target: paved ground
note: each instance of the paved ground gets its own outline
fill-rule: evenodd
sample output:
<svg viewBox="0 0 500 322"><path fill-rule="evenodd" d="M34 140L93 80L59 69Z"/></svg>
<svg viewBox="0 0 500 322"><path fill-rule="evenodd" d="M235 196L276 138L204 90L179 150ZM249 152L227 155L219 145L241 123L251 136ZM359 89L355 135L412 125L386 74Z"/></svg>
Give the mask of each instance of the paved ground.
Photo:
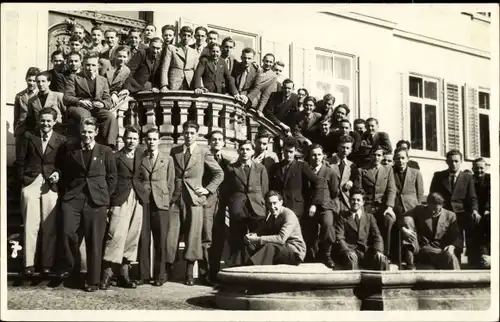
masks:
<svg viewBox="0 0 500 322"><path fill-rule="evenodd" d="M147 286L139 286L136 290L131 290L113 287L106 291L99 291L92 293L87 293L81 290L68 288L61 285L55 287L46 281L42 281L37 285L26 281L21 285L16 281L9 281L7 294L9 310L21 309L26 310L131 310L135 309L148 310L215 310L214 299L214 289L210 287L197 285L189 287L182 284L173 282L166 283L161 287Z"/></svg>

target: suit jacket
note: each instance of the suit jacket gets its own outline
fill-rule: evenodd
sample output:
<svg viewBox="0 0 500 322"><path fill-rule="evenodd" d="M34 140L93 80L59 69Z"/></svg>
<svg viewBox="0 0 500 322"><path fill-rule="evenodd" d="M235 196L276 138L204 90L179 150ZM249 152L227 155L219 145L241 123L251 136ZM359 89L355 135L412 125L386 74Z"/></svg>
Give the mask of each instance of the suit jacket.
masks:
<svg viewBox="0 0 500 322"><path fill-rule="evenodd" d="M63 73L56 71L52 69L47 72L51 73L51 84L48 86L51 91L64 93L66 89L67 81L67 80Z"/></svg>
<svg viewBox="0 0 500 322"><path fill-rule="evenodd" d="M269 175L271 170L272 165L279 162L278 156L277 156L275 152L269 151L264 151L264 152L258 155L254 155L253 159L251 159L255 162L258 162L265 166L266 170Z"/></svg>
<svg viewBox="0 0 500 322"><path fill-rule="evenodd" d="M241 91L240 90L240 85L241 77L245 68L242 62L238 62L233 68L231 77L233 77L236 87L241 95L246 95L251 103L259 94L261 83L261 72L259 68L256 64L252 64L248 67L248 71L246 79Z"/></svg>
<svg viewBox="0 0 500 322"><path fill-rule="evenodd" d="M239 94L235 86L234 81L230 74L226 64L225 65L224 59L220 58L215 62L206 58L200 60L194 74L194 88L200 88L204 87L210 91L208 92L223 94L224 92L224 88L232 95ZM217 68L214 67L217 63Z"/></svg>
<svg viewBox="0 0 500 322"><path fill-rule="evenodd" d="M61 154L62 149L60 148L66 143L66 138L54 131L53 131L46 148L45 152L42 152L42 141L40 131L34 132L26 132L21 142L21 146L18 152L17 160L19 177L21 178L23 186L28 186L34 181L39 174L41 174L46 182L49 182L48 177L53 173L59 170L62 165ZM58 191L58 185L56 184L49 183L50 189L56 192Z"/></svg>
<svg viewBox="0 0 500 322"><path fill-rule="evenodd" d="M359 171L356 165L352 162L346 158L344 170L341 176L340 167L339 169L340 160L336 154L332 158L326 161L330 162L330 166L338 179L338 190L339 192L338 197L333 200L334 206L334 212L338 214L343 211L350 211L350 191L359 187L360 185L360 178ZM344 190L342 187L349 181L353 182L353 187L348 190Z"/></svg>
<svg viewBox="0 0 500 322"><path fill-rule="evenodd" d="M102 71L101 76L103 76L107 79L110 92L110 94L116 93L116 94L122 90L125 82L129 76L130 74L130 70L127 66L123 66L115 77L116 68L112 66L111 66L107 69Z"/></svg>
<svg viewBox="0 0 500 322"><path fill-rule="evenodd" d="M300 140L308 139L312 140L317 133L318 133L321 119L321 115L318 113L312 112L309 120L304 112L299 112L298 117L292 131L293 136Z"/></svg>
<svg viewBox="0 0 500 322"><path fill-rule="evenodd" d="M211 194L215 193L217 189L224 179L224 172L209 150L198 145L194 147L190 158L185 167L184 153L183 149L184 145L179 145L171 149L171 155L174 159L175 173L175 191L173 197L174 202L182 196L187 205L194 206L201 206L206 202L207 196L196 196L195 189L202 186L202 179L207 168L211 173L211 178L208 184L204 188L208 190Z"/></svg>
<svg viewBox="0 0 500 322"><path fill-rule="evenodd" d="M79 74L75 75L71 75L68 79L68 81L65 93L63 99L64 104L69 108L71 106L77 106L79 99L89 99L92 101L99 101L103 103L105 109L109 109L112 105L109 89L108 82L103 76L97 75L96 78L95 94L93 97L88 86L87 80L83 74Z"/></svg>
<svg viewBox="0 0 500 322"><path fill-rule="evenodd" d="M228 176L226 179L227 181L229 202L228 205L231 218L241 218L250 215L263 218L266 214L265 195L268 191L269 183L267 171L263 165L252 161L248 177L246 175L242 163L238 161L229 166L227 172ZM248 201L252 211L247 213L245 209Z"/></svg>
<svg viewBox="0 0 500 322"><path fill-rule="evenodd" d="M340 178L335 173L333 169L325 162L320 168L316 176L323 178L324 186L323 192L324 192L323 198L323 202L320 207L320 210L330 210L334 211L335 207L334 200L338 199L339 193L339 186Z"/></svg>
<svg viewBox="0 0 500 322"><path fill-rule="evenodd" d="M423 180L422 175L419 170L414 169L409 167L406 168L406 174L403 182L400 181L397 168L393 166L392 170L396 188L395 209L396 215L402 214L412 209L421 204L425 201L424 194Z"/></svg>
<svg viewBox="0 0 500 322"><path fill-rule="evenodd" d="M227 203L229 196L230 192L231 192L228 188L228 181L223 179L223 182L218 186L214 192L209 194L205 203L205 206L214 205L218 199L220 203L221 202ZM234 162L222 154L222 158L217 161L219 165L223 170L224 178L228 178L228 170L229 166ZM205 166L204 174L202 180L202 184L205 188L210 182L212 177L212 173L210 171L209 167Z"/></svg>
<svg viewBox="0 0 500 322"><path fill-rule="evenodd" d="M127 67L128 67L130 71L130 75L135 75L135 73L137 69L141 63L145 58L144 58L146 55L146 51L147 47L141 43L140 42L138 49L134 50L131 49L131 56L128 62L127 63Z"/></svg>
<svg viewBox="0 0 500 322"><path fill-rule="evenodd" d="M291 125L295 124L295 120L298 112L298 96L294 93L286 100L284 100L283 92L276 92L272 93L263 113L267 118L276 124L280 122Z"/></svg>
<svg viewBox="0 0 500 322"><path fill-rule="evenodd" d="M388 151L388 152L392 152L392 146L388 134L385 132L376 132L372 140L370 134L367 130L361 136L361 140L359 148L357 153L359 161L363 162L357 166L365 166L369 164L371 160L371 153L374 148L380 147Z"/></svg>
<svg viewBox="0 0 500 322"><path fill-rule="evenodd" d="M420 170L420 168L418 162L413 160L408 160L407 165L407 166L415 169Z"/></svg>
<svg viewBox="0 0 500 322"><path fill-rule="evenodd" d="M277 163L272 166L269 176L270 182L270 190L276 190L283 196L284 206L292 210L299 217L301 217L306 206L315 205L319 206L323 204L324 188L324 184L323 179L318 176L312 171L307 163L295 160L291 162L287 171L283 174L283 168L282 163Z"/></svg>
<svg viewBox="0 0 500 322"><path fill-rule="evenodd" d="M474 180L472 175L461 171L457 177L454 189L452 189L448 170L435 172L431 183L429 193L436 192L441 194L445 201L443 207L448 210L452 211L456 214L465 212L471 215L473 210L478 210L478 204L474 184Z"/></svg>
<svg viewBox="0 0 500 322"><path fill-rule="evenodd" d="M361 143L361 138L360 134L354 131L349 131L349 135L353 140L352 148L350 156L352 156L357 154ZM330 142L331 146L332 147L328 147L335 152L339 151L338 150L338 147L340 143L340 138L344 135L344 131L332 131L332 141Z"/></svg>
<svg viewBox="0 0 500 322"><path fill-rule="evenodd" d="M19 137L23 135L27 129L26 128L26 121L28 114L28 105L29 99L37 95L38 93L38 89L35 89L31 95L28 94L27 89L26 89L16 94L14 102L14 129L13 129L15 137Z"/></svg>
<svg viewBox="0 0 500 322"><path fill-rule="evenodd" d="M338 151L335 145L332 143L335 138L335 134L333 131L329 131L326 135L322 134L318 128L318 133L312 137L311 142L319 144L323 147L323 151L327 157L331 157L332 155Z"/></svg>
<svg viewBox="0 0 500 322"><path fill-rule="evenodd" d="M166 51L161 67L160 87L166 86L172 90L177 90L181 88L184 81L186 81L190 89L192 86L192 82L195 70L199 60L199 56L196 50L190 47L186 47L186 54L181 46L168 45Z"/></svg>
<svg viewBox="0 0 500 322"><path fill-rule="evenodd" d="M458 249L462 249L460 235L455 213L454 213L443 208L439 217L435 231L434 231L432 220L432 212L426 206L420 205L405 213L405 217L411 217L414 223L414 227L417 234L418 245L414 244L416 247L416 251L426 246L431 246L437 248L444 249L446 246L451 245Z"/></svg>
<svg viewBox="0 0 500 322"><path fill-rule="evenodd" d="M26 121L26 129L31 130L36 129L39 118L39 114L42 109L50 107L57 111L57 116L56 123L62 123L63 119L63 115L66 115L66 107L63 101L64 93L54 92L49 90L44 106L42 106L38 95L34 96L29 100L28 105L28 111Z"/></svg>
<svg viewBox="0 0 500 322"><path fill-rule="evenodd" d="M117 179L117 173L115 155L112 150L107 146L96 143L92 151L89 165L85 164L81 147L81 143L77 142L65 146L62 166L61 171L61 188L63 189L62 198L63 202L68 202L86 191L85 186L89 193L89 197L97 206L110 206L110 197L113 193L116 187Z"/></svg>
<svg viewBox="0 0 500 322"><path fill-rule="evenodd" d="M207 45L198 47L196 47L196 44L191 44L193 45L189 45L189 47L195 50L199 57L199 59L205 58L210 56L210 50L209 50Z"/></svg>
<svg viewBox="0 0 500 322"><path fill-rule="evenodd" d="M475 177L475 189L477 197L478 207L479 212L482 216L485 211L490 211L491 195L491 175L487 172L483 177L479 178Z"/></svg>
<svg viewBox="0 0 500 322"><path fill-rule="evenodd" d="M306 253L306 245L303 238L299 221L297 217L293 211L285 207L284 206L281 212L276 218L274 215L269 214L266 219L254 232L260 237L260 244L262 245L268 243L283 245L287 245L293 252L297 254L302 261L304 260Z"/></svg>
<svg viewBox="0 0 500 322"><path fill-rule="evenodd" d="M368 250L372 249L379 252L383 252L383 240L375 218L372 214L363 212L360 218L359 229L350 211L342 213L336 221L335 226L337 242L340 248L340 251L344 253L353 250L358 250L364 253Z"/></svg>
<svg viewBox="0 0 500 322"><path fill-rule="evenodd" d="M148 48L144 54L140 56L142 59L132 75L132 72L124 83L123 88L128 89L132 93L145 90L149 90L154 87L159 89L161 86L161 61L159 57L154 60L151 59L150 53Z"/></svg>
<svg viewBox="0 0 500 322"><path fill-rule="evenodd" d="M116 155L117 181L116 188L111 196L110 202L110 206L121 206L127 199L132 189L134 190L139 200L143 203L149 203L148 194L143 183L143 177L141 172L141 168L143 153L141 150L137 149L134 153L134 157L132 167L130 167L128 162L126 162L127 159L125 149L121 149Z"/></svg>
<svg viewBox="0 0 500 322"><path fill-rule="evenodd" d="M110 61L112 60L112 56L114 55L116 50L118 46L117 44L116 46L112 48L106 47L108 48L99 54L99 58L103 58L108 60Z"/></svg>
<svg viewBox="0 0 500 322"><path fill-rule="evenodd" d="M152 196L157 207L162 210L169 210L171 204L173 200L173 196L175 189L175 171L173 157L164 152L159 151L154 164L151 164L150 158L147 151L145 151L142 156L142 161L140 169L146 193L146 197L149 201Z"/></svg>
<svg viewBox="0 0 500 322"><path fill-rule="evenodd" d="M380 165L377 175L375 168L368 167L360 169L360 176L361 186L365 192L365 204L369 203L376 204L382 204L388 207L395 207L396 189L394 178L394 174L391 167Z"/></svg>
<svg viewBox="0 0 500 322"><path fill-rule="evenodd" d="M266 72L262 72L260 81L261 81L260 85L260 89L258 94L255 98L252 103L252 107L256 108L258 110L262 111L266 105L269 99L271 94L277 90L277 82L278 82L276 73L271 69Z"/></svg>
<svg viewBox="0 0 500 322"><path fill-rule="evenodd" d="M235 56L229 56L227 62L225 58L220 57L225 60L227 65L228 65L228 69L231 75L235 65L239 63L239 61L238 60L233 57Z"/></svg>

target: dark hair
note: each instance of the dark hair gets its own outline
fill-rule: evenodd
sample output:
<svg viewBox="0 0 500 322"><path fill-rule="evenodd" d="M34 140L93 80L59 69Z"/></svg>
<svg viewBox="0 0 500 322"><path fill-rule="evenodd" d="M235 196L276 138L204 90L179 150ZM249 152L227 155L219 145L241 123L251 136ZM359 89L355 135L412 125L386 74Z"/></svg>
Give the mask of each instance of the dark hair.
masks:
<svg viewBox="0 0 500 322"><path fill-rule="evenodd" d="M383 153L384 157L386 155L393 155L391 152L391 151L384 149L383 148Z"/></svg>
<svg viewBox="0 0 500 322"><path fill-rule="evenodd" d="M265 138L269 139L270 138L269 134L265 131L259 131L256 136L255 139L256 140L261 138Z"/></svg>
<svg viewBox="0 0 500 322"><path fill-rule="evenodd" d="M310 146L309 151L311 151L315 149L321 149L321 151L323 151L323 147L320 144L314 143Z"/></svg>
<svg viewBox="0 0 500 322"><path fill-rule="evenodd" d="M451 149L453 150L448 151L446 155L446 159L448 159L448 158L453 156L456 155L460 156L461 161L463 158L462 154L459 150L455 149Z"/></svg>
<svg viewBox="0 0 500 322"><path fill-rule="evenodd" d="M98 123L96 118L92 117L86 117L88 118L84 118L81 122L80 127L87 126L85 125L90 125L94 126L95 129L98 130Z"/></svg>
<svg viewBox="0 0 500 322"><path fill-rule="evenodd" d="M222 44L223 45L227 42L232 42L233 44L233 46L235 46L235 42L231 37L227 37L223 39Z"/></svg>
<svg viewBox="0 0 500 322"><path fill-rule="evenodd" d="M354 120L354 125L361 124L365 124L365 120L361 118L357 118L359 119Z"/></svg>
<svg viewBox="0 0 500 322"><path fill-rule="evenodd" d="M184 131L188 128L194 128L197 132L199 129L199 124L194 121L189 120L185 122L184 122L182 126Z"/></svg>
<svg viewBox="0 0 500 322"><path fill-rule="evenodd" d="M220 129L215 129L211 131L208 136L209 138L213 138L211 137L215 134L220 134L224 137L222 138L225 138L223 131Z"/></svg>
<svg viewBox="0 0 500 322"><path fill-rule="evenodd" d="M240 142L238 146L238 150L242 148L243 146L248 144L251 145L252 149L255 150L255 147L252 141L250 140L245 140L241 142Z"/></svg>
<svg viewBox="0 0 500 322"><path fill-rule="evenodd" d="M400 140L396 143L396 147L398 147L403 144L406 144L408 148L407 147L408 151L411 147L411 145L409 141L407 140Z"/></svg>
<svg viewBox="0 0 500 322"><path fill-rule="evenodd" d="M215 42L213 43L211 43L207 45L207 47L210 51L211 50L215 47L219 47L220 49L221 45Z"/></svg>
<svg viewBox="0 0 500 322"><path fill-rule="evenodd" d="M51 114L53 118L54 122L57 118L58 114L56 110L54 108L50 107L45 107L41 109L39 113L40 117L43 114Z"/></svg>
<svg viewBox="0 0 500 322"><path fill-rule="evenodd" d="M242 50L242 54L248 53L252 53L254 55L256 54L254 49L250 47L246 47Z"/></svg>
<svg viewBox="0 0 500 322"><path fill-rule="evenodd" d="M292 147L296 149L297 147L297 141L293 138L286 138L283 142L283 148L288 148Z"/></svg>
<svg viewBox="0 0 500 322"><path fill-rule="evenodd" d="M128 35L129 36L132 34L130 33L136 32L140 34L142 34L142 31L140 29L136 28L133 28L129 30Z"/></svg>
<svg viewBox="0 0 500 322"><path fill-rule="evenodd" d="M107 29L104 33L105 34L109 32L112 32L116 34L114 35L118 35L118 31L117 30L113 28L111 28Z"/></svg>
<svg viewBox="0 0 500 322"><path fill-rule="evenodd" d="M134 133L139 134L139 130L134 126L132 125L128 125L127 127L126 125L124 132L123 137L125 137L131 133Z"/></svg>
<svg viewBox="0 0 500 322"><path fill-rule="evenodd" d="M98 53L94 51L90 51L92 52L88 52L84 57L83 60L87 60L90 59L95 58L99 59L99 53Z"/></svg>
<svg viewBox="0 0 500 322"><path fill-rule="evenodd" d="M150 41L150 46L153 42L154 43L158 42L163 43L163 39L159 37L153 37Z"/></svg>
<svg viewBox="0 0 500 322"><path fill-rule="evenodd" d="M173 25L167 24L168 25L164 25L161 30L162 34L167 30L171 30L174 31L175 34L175 27Z"/></svg>
<svg viewBox="0 0 500 322"><path fill-rule="evenodd" d="M408 158L409 154L408 153L408 149L401 147L399 147L394 150L394 155L395 155L400 152L405 152Z"/></svg>
<svg viewBox="0 0 500 322"><path fill-rule="evenodd" d="M77 35L72 35L69 39L70 44L72 42L78 42L83 45L83 41L81 37Z"/></svg>
<svg viewBox="0 0 500 322"><path fill-rule="evenodd" d="M156 26L155 25L151 23L147 23L145 27L144 26L144 30L149 26L153 26L155 31L156 31Z"/></svg>
<svg viewBox="0 0 500 322"><path fill-rule="evenodd" d="M444 199L441 194L440 194L436 192L431 192L427 197L427 202L428 204L431 203L438 205L443 205L444 203Z"/></svg>
<svg viewBox="0 0 500 322"><path fill-rule="evenodd" d="M312 101L315 106L316 106L317 102L315 98L312 96L309 96L305 97L303 102L305 106L306 101L307 102Z"/></svg>
<svg viewBox="0 0 500 322"><path fill-rule="evenodd" d="M51 82L52 80L52 75L51 73L47 71L42 71L44 72L38 72L40 73L36 74L36 77L42 76L46 77L47 81Z"/></svg>
<svg viewBox="0 0 500 322"><path fill-rule="evenodd" d="M219 33L218 32L214 30L210 30L207 34L207 35L214 34L218 36L219 36Z"/></svg>
<svg viewBox="0 0 500 322"><path fill-rule="evenodd" d="M196 33L200 30L204 31L206 35L207 33L208 35L208 29L202 26L198 26L197 28L196 26L194 33Z"/></svg>
<svg viewBox="0 0 500 322"><path fill-rule="evenodd" d="M284 86L285 85L289 83L294 84L294 82L290 79L288 78L284 80L282 84L283 84L283 88Z"/></svg>
<svg viewBox="0 0 500 322"><path fill-rule="evenodd" d="M300 91L304 91L306 93L306 97L309 96L309 93L307 89L303 88L299 88L297 91L297 93Z"/></svg>
<svg viewBox="0 0 500 322"><path fill-rule="evenodd" d="M151 133L157 133L159 137L160 134L159 129L157 127L154 127L150 128L148 131L147 129L146 136Z"/></svg>
<svg viewBox="0 0 500 322"><path fill-rule="evenodd" d="M66 59L67 59L72 56L76 56L75 55L79 56L80 60L82 60L82 54L79 52L74 51L70 52L70 53L66 55Z"/></svg>
<svg viewBox="0 0 500 322"><path fill-rule="evenodd" d="M344 118L338 123L345 123L345 122L349 123L350 126L351 124L351 123L349 119L345 118Z"/></svg>
<svg viewBox="0 0 500 322"><path fill-rule="evenodd" d="M40 73L41 72L39 68L37 67L29 67L26 73L25 79L32 76L38 76Z"/></svg>
<svg viewBox="0 0 500 322"><path fill-rule="evenodd" d="M114 50L115 56L118 52L122 51L126 51L129 57L131 53L130 52L130 47L127 45L120 45L116 47L115 52Z"/></svg>
<svg viewBox="0 0 500 322"><path fill-rule="evenodd" d="M268 53L264 55L263 58L267 58L265 57L270 56L273 58L273 62L275 62L276 58L275 60L275 55L271 53Z"/></svg>
<svg viewBox="0 0 500 322"><path fill-rule="evenodd" d="M483 163L488 164L486 160L483 158L482 157L475 159L473 162L473 164L475 164L479 162L485 162Z"/></svg>
<svg viewBox="0 0 500 322"><path fill-rule="evenodd" d="M283 201L283 197L282 196L279 192L274 190L271 190L267 192L265 196L265 199L268 200L272 197L277 196L280 201Z"/></svg>
<svg viewBox="0 0 500 322"><path fill-rule="evenodd" d="M333 113L335 114L339 108L344 108L346 111L346 116L349 115L350 111L350 110L346 104L341 104L337 106L334 109Z"/></svg>
<svg viewBox="0 0 500 322"><path fill-rule="evenodd" d="M101 31L101 33L105 33L103 31L100 27L95 26L91 29L91 33L94 31Z"/></svg>
<svg viewBox="0 0 500 322"><path fill-rule="evenodd" d="M377 119L373 117L368 117L370 118L366 119L365 124L367 124L371 122L375 122L378 126L379 123Z"/></svg>
<svg viewBox="0 0 500 322"><path fill-rule="evenodd" d="M360 186L359 188L355 188L351 191L350 196L351 197L356 194L360 194L363 198L364 200L365 192Z"/></svg>
<svg viewBox="0 0 500 322"><path fill-rule="evenodd" d="M52 52L51 57L51 61L53 60L55 56L60 55L62 55L64 59L64 52L60 50L54 50L56 51Z"/></svg>
<svg viewBox="0 0 500 322"><path fill-rule="evenodd" d="M184 26L181 28L179 33L188 33L192 35L193 33L193 31L191 27L187 26Z"/></svg>
<svg viewBox="0 0 500 322"><path fill-rule="evenodd" d="M325 96L324 94L323 101L326 105L326 102L331 100L333 101L332 104L335 104L336 98L331 94L326 94Z"/></svg>
<svg viewBox="0 0 500 322"><path fill-rule="evenodd" d="M352 143L350 144L354 143L354 139L349 135L344 135L339 138L339 145L345 143Z"/></svg>

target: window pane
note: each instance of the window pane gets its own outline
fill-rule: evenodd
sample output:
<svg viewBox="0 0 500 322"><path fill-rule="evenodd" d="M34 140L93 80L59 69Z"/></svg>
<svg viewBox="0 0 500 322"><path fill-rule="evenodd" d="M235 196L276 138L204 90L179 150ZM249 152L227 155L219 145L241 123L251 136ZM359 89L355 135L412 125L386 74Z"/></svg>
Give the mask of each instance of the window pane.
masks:
<svg viewBox="0 0 500 322"><path fill-rule="evenodd" d="M490 141L489 120L489 116L484 114L479 114L480 139L480 152L482 157L490 157Z"/></svg>
<svg viewBox="0 0 500 322"><path fill-rule="evenodd" d="M490 108L490 97L489 93L481 92L479 92L479 108L489 110Z"/></svg>
<svg viewBox="0 0 500 322"><path fill-rule="evenodd" d="M436 100L437 100L437 83L435 82L425 81L424 84L425 87L424 88L425 98Z"/></svg>
<svg viewBox="0 0 500 322"><path fill-rule="evenodd" d="M316 68L317 76L320 77L329 77L333 78L333 57L319 54L317 54L316 57Z"/></svg>
<svg viewBox="0 0 500 322"><path fill-rule="evenodd" d="M422 121L422 105L417 103L411 102L410 105L410 127L411 147L415 149L423 150L423 137L422 128L423 130Z"/></svg>
<svg viewBox="0 0 500 322"><path fill-rule="evenodd" d="M422 98L422 79L417 77L410 76L409 79L409 95L411 96L418 97Z"/></svg>
<svg viewBox="0 0 500 322"><path fill-rule="evenodd" d="M235 47L233 50L233 54L236 59L240 62L241 53L244 48L248 47L252 48L257 51L255 44L255 37L253 36L246 35L235 32L230 32L226 30L222 30L215 28L209 26L209 30L214 30L218 32L220 41L227 37L231 37L235 42ZM255 60L259 63L259 58L256 54Z"/></svg>
<svg viewBox="0 0 500 322"><path fill-rule="evenodd" d="M351 109L349 96L350 90L349 92L349 87L342 85L336 85L335 87L335 91L332 93L336 99L335 101L335 105L344 104L346 104Z"/></svg>
<svg viewBox="0 0 500 322"><path fill-rule="evenodd" d="M338 56L334 58L335 64L335 69L334 67L335 73L335 78L340 79L347 80L351 80L351 60L350 58L342 57L338 57Z"/></svg>
<svg viewBox="0 0 500 322"><path fill-rule="evenodd" d="M425 105L425 127L426 145L425 147L427 151L438 151L437 128L437 115L436 106L432 105Z"/></svg>
<svg viewBox="0 0 500 322"><path fill-rule="evenodd" d="M319 97L322 97L327 94L332 92L332 84L324 82L318 81L316 83L316 91L317 92L313 93Z"/></svg>

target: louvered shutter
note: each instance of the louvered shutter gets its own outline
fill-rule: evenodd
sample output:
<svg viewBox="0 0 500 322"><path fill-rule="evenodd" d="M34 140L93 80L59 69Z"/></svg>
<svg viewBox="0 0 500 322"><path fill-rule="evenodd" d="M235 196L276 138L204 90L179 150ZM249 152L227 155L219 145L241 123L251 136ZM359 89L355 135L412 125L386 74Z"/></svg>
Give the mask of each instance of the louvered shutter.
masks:
<svg viewBox="0 0 500 322"><path fill-rule="evenodd" d="M479 92L477 88L466 84L464 86L464 102L463 106L464 124L464 132L465 159L472 160L480 156L479 129Z"/></svg>
<svg viewBox="0 0 500 322"><path fill-rule="evenodd" d="M443 81L444 95L445 116L446 146L446 151L450 150L455 149L462 151L462 139L461 130L462 132L461 119L460 92L461 88L456 84L450 83Z"/></svg>

